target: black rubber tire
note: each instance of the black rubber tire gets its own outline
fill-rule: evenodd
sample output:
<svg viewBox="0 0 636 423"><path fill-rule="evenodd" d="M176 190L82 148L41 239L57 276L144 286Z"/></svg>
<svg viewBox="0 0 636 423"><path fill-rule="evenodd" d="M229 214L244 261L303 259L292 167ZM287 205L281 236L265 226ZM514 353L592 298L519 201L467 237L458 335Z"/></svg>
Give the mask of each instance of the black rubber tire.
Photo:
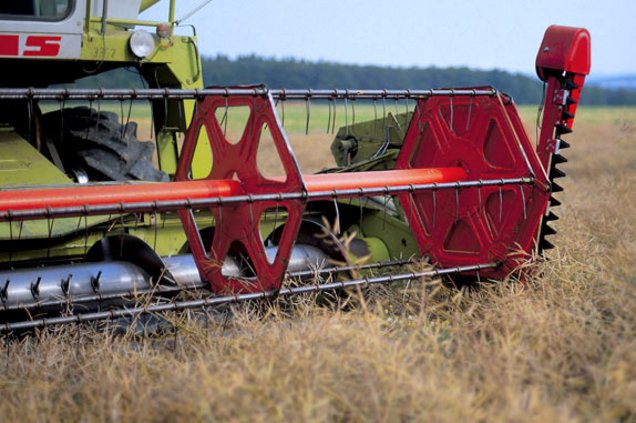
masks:
<svg viewBox="0 0 636 423"><path fill-rule="evenodd" d="M91 181L121 181L132 180L155 181L169 181L169 175L156 169L151 162L155 146L150 140L145 142L137 140L137 122L129 122L122 126L116 113L104 111L98 112L94 109L83 107L75 107L50 112L43 115L43 130L45 135L53 141L67 173L77 169L82 169L87 173Z"/></svg>

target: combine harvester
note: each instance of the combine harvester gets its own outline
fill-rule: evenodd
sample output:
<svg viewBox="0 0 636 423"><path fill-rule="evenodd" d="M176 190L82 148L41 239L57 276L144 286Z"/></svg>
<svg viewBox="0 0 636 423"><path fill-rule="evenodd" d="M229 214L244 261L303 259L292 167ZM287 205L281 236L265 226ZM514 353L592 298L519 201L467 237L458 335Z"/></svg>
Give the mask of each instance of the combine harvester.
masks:
<svg viewBox="0 0 636 423"><path fill-rule="evenodd" d="M590 66L590 35L585 29L552 26L547 30L536 59L536 70L545 87L542 123L536 145L528 138L511 97L490 87L419 90L274 90L262 86L203 88L196 36L175 36L174 0L166 23L139 21L136 16L156 1L88 0L25 1L0 5L0 56L5 70L0 91L0 249L0 328L4 333L67 323L113 319L174 310L184 310L252 300L445 275L462 278L503 280L551 245L546 236L556 233L548 224L558 218L551 209L560 204L552 195L562 189L554 180L565 175L557 166L567 160L560 153L569 146L561 137L571 131L579 97ZM386 103L401 101L412 106L407 114L385 114L371 123L346 125L331 146L341 167L313 175L302 175L276 111L288 100L306 102L309 117L310 103L326 101L334 127L337 105L363 100L386 109ZM122 67L135 68L149 89L50 88L52 84L71 83L83 76ZM134 102L150 104L155 143L139 142L130 114ZM226 131L228 118L238 107L248 112L241 138L232 140ZM263 146L276 151L281 175L266 176L259 167ZM433 271L395 271L425 256L434 266ZM382 268L391 268L383 276L345 277ZM121 116L104 110L106 102L121 106ZM151 162L156 144L158 169ZM311 281L289 284L290 279Z"/></svg>

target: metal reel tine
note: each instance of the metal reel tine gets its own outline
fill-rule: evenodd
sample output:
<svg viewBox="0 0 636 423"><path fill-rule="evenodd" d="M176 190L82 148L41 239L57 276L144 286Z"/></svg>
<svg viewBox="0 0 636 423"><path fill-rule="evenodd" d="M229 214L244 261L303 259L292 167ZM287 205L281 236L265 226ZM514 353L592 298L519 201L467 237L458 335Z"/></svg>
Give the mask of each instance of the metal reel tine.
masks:
<svg viewBox="0 0 636 423"><path fill-rule="evenodd" d="M415 215L415 210L416 210L414 205L415 201L414 194L413 186L411 183L411 189L409 192L409 212L408 219L412 219Z"/></svg>
<svg viewBox="0 0 636 423"><path fill-rule="evenodd" d="M248 194L249 216L250 214L250 226L253 227L254 227L254 223L253 204L254 202L252 194Z"/></svg>
<svg viewBox="0 0 636 423"><path fill-rule="evenodd" d="M334 104L333 111L334 115L333 116L333 120L331 132L332 136L335 132L335 129L337 117L337 90L334 90Z"/></svg>
<svg viewBox="0 0 636 423"><path fill-rule="evenodd" d="M129 101L128 114L127 112L126 122L123 130L125 135L126 130L128 125L130 122L131 115L133 106L133 98L131 97Z"/></svg>
<svg viewBox="0 0 636 423"><path fill-rule="evenodd" d="M154 234L153 245L153 249L156 250L156 248L158 237L158 227L157 216L157 212L156 208L155 208L152 213L151 218L153 221L153 228Z"/></svg>
<svg viewBox="0 0 636 423"><path fill-rule="evenodd" d="M334 225L334 231L336 235L340 235L340 216L338 204L337 200L337 196L335 190L334 190L333 194L333 198L334 206L336 214Z"/></svg>
<svg viewBox="0 0 636 423"><path fill-rule="evenodd" d="M459 219L459 192L460 188L458 184L455 190L456 209L455 214L455 221L458 221Z"/></svg>
<svg viewBox="0 0 636 423"><path fill-rule="evenodd" d="M483 209L482 202L482 190L483 182L480 178L479 183L479 184L477 188L478 200L478 210L481 215L482 207Z"/></svg>
<svg viewBox="0 0 636 423"><path fill-rule="evenodd" d="M281 91L281 96L280 94L279 99L281 103L282 122L282 126L285 127L285 106L286 98L285 91L284 87Z"/></svg>
<svg viewBox="0 0 636 423"><path fill-rule="evenodd" d="M276 206L274 220L274 228L277 228L278 226L279 204L280 206L278 198L276 201Z"/></svg>
<svg viewBox="0 0 636 423"><path fill-rule="evenodd" d="M310 121L311 109L311 90L310 88L306 97L305 96L306 114L306 122L305 135L308 135Z"/></svg>
<svg viewBox="0 0 636 423"><path fill-rule="evenodd" d="M97 102L97 111L96 111L98 118L101 113L101 97L98 97ZM97 130L99 119L95 119L95 124L94 129Z"/></svg>
<svg viewBox="0 0 636 423"><path fill-rule="evenodd" d="M373 134L375 135L377 132L377 119L378 121L377 114L377 100L375 97L373 100L374 118L374 125Z"/></svg>
<svg viewBox="0 0 636 423"><path fill-rule="evenodd" d="M120 228L122 232L126 232L125 231L124 214L120 214L119 220L120 224ZM120 238L120 254L123 254L123 247L124 239L122 238Z"/></svg>
<svg viewBox="0 0 636 423"><path fill-rule="evenodd" d="M455 132L454 129L454 111L453 102L454 90L451 90L451 93L449 97L450 109L450 128L451 132Z"/></svg>
<svg viewBox="0 0 636 423"><path fill-rule="evenodd" d="M355 97L352 97L351 101L352 113L352 134L353 132L356 120L355 100Z"/></svg>
<svg viewBox="0 0 636 423"><path fill-rule="evenodd" d="M499 220L500 224L502 220L503 206L503 193L502 191L503 179L502 182L499 186Z"/></svg>
<svg viewBox="0 0 636 423"><path fill-rule="evenodd" d="M362 204L362 198L365 198L366 201L369 198L365 197L362 189L361 187L359 190L360 193L358 198L359 206L359 226L362 227L363 216L364 212L364 208Z"/></svg>
<svg viewBox="0 0 636 423"><path fill-rule="evenodd" d="M9 217L7 220L7 222L9 230L10 242L13 242L13 222L11 218L12 215L9 212ZM10 248L8 254L9 252L9 263L11 266L12 262L12 256L13 250L14 249Z"/></svg>
<svg viewBox="0 0 636 423"><path fill-rule="evenodd" d="M93 112L93 98L89 98L88 101L89 114L89 118L92 118ZM89 126L86 127L86 132L85 137L88 138L89 128Z"/></svg>
<svg viewBox="0 0 636 423"><path fill-rule="evenodd" d="M282 119L282 126L285 127L285 101L284 99L281 103Z"/></svg>
<svg viewBox="0 0 636 423"><path fill-rule="evenodd" d="M83 215L84 223L84 253L85 255L88 251L88 225L87 220L88 214L86 206L84 206L84 211Z"/></svg>
<svg viewBox="0 0 636 423"><path fill-rule="evenodd" d="M53 216L52 218L50 212L48 212L47 215L47 220L48 238L50 239L52 238L53 228L55 220ZM50 244L48 244L47 247L47 258L51 257L50 256Z"/></svg>
<svg viewBox="0 0 636 423"><path fill-rule="evenodd" d="M31 95L29 95L29 98L27 103L28 121L29 122L28 127L28 133L27 138L30 143L32 143L32 123L34 122L33 115L33 100Z"/></svg>
<svg viewBox="0 0 636 423"><path fill-rule="evenodd" d="M247 121L251 121L251 125L250 132L252 134L254 134L254 136L258 135L258 140L260 141L261 136L264 129L262 126L260 130L261 132L258 134L256 134L257 130L257 119L254 118L254 114L256 109L256 100L257 102L256 96L253 96L252 99L252 108L250 114Z"/></svg>
<svg viewBox="0 0 636 423"><path fill-rule="evenodd" d="M164 120L167 118L168 114L168 98L166 94L164 93L163 99L164 111Z"/></svg>
<svg viewBox="0 0 636 423"><path fill-rule="evenodd" d="M327 102L328 108L328 120L326 134L329 134L330 129L331 125L332 107L332 100L330 97Z"/></svg>
<svg viewBox="0 0 636 423"><path fill-rule="evenodd" d="M221 230L223 225L223 207L221 203L220 202L218 207L219 217L218 222L215 221L215 231L217 230Z"/></svg>
<svg viewBox="0 0 636 423"><path fill-rule="evenodd" d="M137 229L140 223L142 218L142 214L140 213L135 213L134 216L135 217L134 224L134 228Z"/></svg>
<svg viewBox="0 0 636 423"><path fill-rule="evenodd" d="M407 90L407 93L405 97L405 113L408 114L409 112L409 104L411 93L410 95L410 90Z"/></svg>
<svg viewBox="0 0 636 423"><path fill-rule="evenodd" d="M155 138L154 135L154 108L151 100L148 100L148 104L150 109L150 124L149 128L150 134L150 140L152 140Z"/></svg>
<svg viewBox="0 0 636 423"><path fill-rule="evenodd" d="M408 192L409 198L410 210L409 219L416 219L421 223L419 224L424 225L421 214L415 205L415 190L413 185L411 183L410 187L409 194Z"/></svg>
<svg viewBox="0 0 636 423"><path fill-rule="evenodd" d="M63 112L65 107L64 108L65 101L64 103L64 99L61 99L59 105L60 103L60 140L62 144L64 140L64 116Z"/></svg>
<svg viewBox="0 0 636 423"><path fill-rule="evenodd" d="M476 91L473 89L471 94L469 98L469 107L465 130L468 131L470 124L470 123L472 112L473 101L476 94Z"/></svg>
<svg viewBox="0 0 636 423"><path fill-rule="evenodd" d="M386 131L386 97L387 93L385 89L382 96L382 107L383 111L382 124L383 126L382 131L382 135L384 138Z"/></svg>
<svg viewBox="0 0 636 423"><path fill-rule="evenodd" d="M527 218L527 206L525 197L524 188L521 184L519 187L522 198L523 210L523 217L525 221Z"/></svg>
<svg viewBox="0 0 636 423"><path fill-rule="evenodd" d="M539 132L542 125L542 121L543 107L547 90L547 83L544 81L543 83L542 96L541 100L537 109L536 121L535 130L535 147L539 142Z"/></svg>
<svg viewBox="0 0 636 423"><path fill-rule="evenodd" d="M190 202L188 202L187 209L190 219L186 219L186 224L184 228L186 234L191 232L192 228L193 228L194 224L193 225L194 217L193 210Z"/></svg>
<svg viewBox="0 0 636 423"><path fill-rule="evenodd" d="M387 208L388 201L390 201L389 188L385 184L385 191L384 198L383 217L383 221L382 225L383 231L386 227L387 213L388 206Z"/></svg>
<svg viewBox="0 0 636 423"><path fill-rule="evenodd" d="M420 135L421 135L424 129L424 124L423 126L421 118L422 116L422 109L419 102L416 102L414 110L414 115L416 111L417 113L417 117L418 131Z"/></svg>
<svg viewBox="0 0 636 423"><path fill-rule="evenodd" d="M349 134L348 112L348 90L345 91L344 101L345 121L345 132L347 138Z"/></svg>
<svg viewBox="0 0 636 423"><path fill-rule="evenodd" d="M121 138L124 138L125 132L124 110L124 109L124 97L120 98L120 118L121 122L120 123L122 127L121 132Z"/></svg>
<svg viewBox="0 0 636 423"><path fill-rule="evenodd" d="M193 104L194 102L193 109L193 116L197 115L197 114L199 107L199 102L205 98L199 93L199 89L195 89L196 95L195 93Z"/></svg>
<svg viewBox="0 0 636 423"><path fill-rule="evenodd" d="M433 211L432 222L432 226L435 227L436 218L437 202L436 197L437 189L437 183L433 183L432 197L433 203Z"/></svg>
<svg viewBox="0 0 636 423"><path fill-rule="evenodd" d="M228 119L229 101L227 91L227 87L226 89L225 102L224 115L222 120L223 122L224 127L223 131L224 137L227 137L227 123Z"/></svg>

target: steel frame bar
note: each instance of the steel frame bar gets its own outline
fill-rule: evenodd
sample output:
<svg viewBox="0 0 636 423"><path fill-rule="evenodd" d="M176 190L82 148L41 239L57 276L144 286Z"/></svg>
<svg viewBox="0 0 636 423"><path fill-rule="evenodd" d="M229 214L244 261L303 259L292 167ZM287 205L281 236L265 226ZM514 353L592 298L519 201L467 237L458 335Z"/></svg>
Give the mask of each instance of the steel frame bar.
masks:
<svg viewBox="0 0 636 423"><path fill-rule="evenodd" d="M10 322L0 325L0 331L7 332L47 327L57 325L116 319L160 312L167 312L210 307L242 302L295 295L307 293L314 293L339 289L344 289L359 286L367 286L413 280L428 277L437 277L445 275L468 272L476 272L497 267L498 263L486 263L473 265L401 274L362 278L344 281L307 285L295 287L285 287L278 290L271 290L258 292L219 296L213 296L197 300L181 301L105 311L86 313L69 316L36 319L17 322Z"/></svg>
<svg viewBox="0 0 636 423"><path fill-rule="evenodd" d="M24 311L42 308L52 308L57 307L62 308L66 306L72 308L75 306L87 303L102 302L119 299L132 301L136 298L142 298L149 295L153 295L157 296L182 293L187 292L195 292L199 290L209 289L209 284L199 280L199 282L181 286L156 286L151 289L137 290L114 294L102 294L96 293L95 295L85 296L75 299L71 297L67 298L61 298L57 301L36 302L29 304L19 304L10 306L4 305L0 305L0 312L15 311ZM400 259L359 265L339 266L333 266L287 273L285 278L290 279L305 278L313 276L322 278L349 271L361 271L386 268L387 267L400 267L409 264L414 264L419 261L411 259Z"/></svg>
<svg viewBox="0 0 636 423"><path fill-rule="evenodd" d="M164 89L75 89L61 88L57 89L45 88L6 88L0 89L0 99L45 100L118 100L198 99L207 96L259 96L263 97L269 94L276 100L336 100L340 99L357 100L402 99L417 99L440 96L494 96L501 92L493 88L461 89L398 90L328 89L321 90L303 89L270 89L263 86L244 88Z"/></svg>

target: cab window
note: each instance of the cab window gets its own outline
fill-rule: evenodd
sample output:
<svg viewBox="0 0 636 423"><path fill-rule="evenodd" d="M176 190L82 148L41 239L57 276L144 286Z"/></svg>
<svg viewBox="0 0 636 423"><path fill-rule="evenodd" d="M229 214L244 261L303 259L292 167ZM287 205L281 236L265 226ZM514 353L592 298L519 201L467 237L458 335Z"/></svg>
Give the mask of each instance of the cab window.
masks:
<svg viewBox="0 0 636 423"><path fill-rule="evenodd" d="M2 0L0 3L0 18L5 19L28 19L57 20L61 20L67 17L72 10L73 0Z"/></svg>

